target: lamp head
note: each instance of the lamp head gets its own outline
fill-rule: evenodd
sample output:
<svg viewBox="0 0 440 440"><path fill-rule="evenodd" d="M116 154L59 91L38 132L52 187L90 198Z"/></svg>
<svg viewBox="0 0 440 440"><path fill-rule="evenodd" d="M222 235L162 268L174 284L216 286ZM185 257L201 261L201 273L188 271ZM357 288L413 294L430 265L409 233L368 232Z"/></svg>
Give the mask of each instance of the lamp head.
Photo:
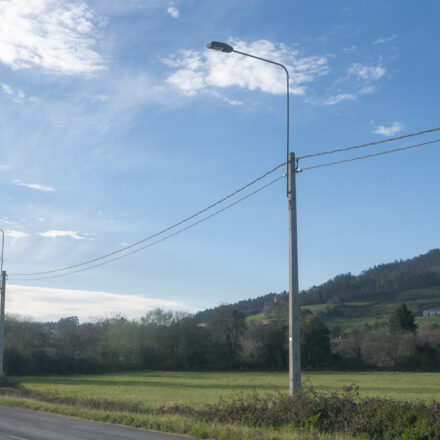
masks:
<svg viewBox="0 0 440 440"><path fill-rule="evenodd" d="M222 52L229 53L234 51L233 47L225 43L213 41L211 43L207 44L206 48Z"/></svg>

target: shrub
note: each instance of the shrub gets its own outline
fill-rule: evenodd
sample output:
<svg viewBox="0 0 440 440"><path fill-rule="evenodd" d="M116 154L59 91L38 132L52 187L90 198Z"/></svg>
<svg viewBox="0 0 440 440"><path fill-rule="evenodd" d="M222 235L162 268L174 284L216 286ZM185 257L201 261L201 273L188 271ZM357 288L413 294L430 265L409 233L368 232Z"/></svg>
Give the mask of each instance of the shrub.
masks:
<svg viewBox="0 0 440 440"><path fill-rule="evenodd" d="M20 382L16 379L9 376L4 375L0 375L0 388L20 388L21 386Z"/></svg>
<svg viewBox="0 0 440 440"><path fill-rule="evenodd" d="M268 394L263 396L258 394L242 395L230 402L220 401L216 404L208 406L199 412L199 416L208 421L214 421L222 423L237 423L250 426L265 427L278 427L289 425L297 429L308 431L331 432L343 432L351 435L362 436L373 439L432 440L440 440L440 403L436 402L429 405L422 402L400 402L386 399L368 398L360 398L356 386L346 387L342 394L332 393L328 394L318 393L311 388L304 389L292 396L284 394Z"/></svg>

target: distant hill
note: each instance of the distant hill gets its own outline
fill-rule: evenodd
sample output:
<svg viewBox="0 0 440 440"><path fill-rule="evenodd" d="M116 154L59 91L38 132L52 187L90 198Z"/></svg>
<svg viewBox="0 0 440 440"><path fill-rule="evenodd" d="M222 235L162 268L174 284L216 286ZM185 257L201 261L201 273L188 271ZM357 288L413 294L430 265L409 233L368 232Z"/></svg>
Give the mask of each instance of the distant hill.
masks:
<svg viewBox="0 0 440 440"><path fill-rule="evenodd" d="M420 316L423 310L433 308L440 308L440 249L435 249L421 255L407 260L401 260L375 266L355 276L350 273L338 275L332 279L318 286L314 286L300 293L300 305L318 315L329 325L347 328L366 323L372 324L386 320L393 309L402 302L406 302L410 309ZM272 293L252 299L244 300L226 306L240 311L247 317L249 321L256 320L268 321L274 319L286 319L287 315L288 292ZM203 322L209 322L215 314L217 308L212 308L197 313L196 317ZM420 322L440 322L438 318L419 318Z"/></svg>

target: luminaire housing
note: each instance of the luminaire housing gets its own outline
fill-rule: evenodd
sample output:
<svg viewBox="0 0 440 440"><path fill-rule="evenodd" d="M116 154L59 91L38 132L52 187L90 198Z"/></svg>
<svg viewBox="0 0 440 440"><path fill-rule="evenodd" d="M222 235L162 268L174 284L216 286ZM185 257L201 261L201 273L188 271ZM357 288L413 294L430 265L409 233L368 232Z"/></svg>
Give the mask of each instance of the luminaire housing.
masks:
<svg viewBox="0 0 440 440"><path fill-rule="evenodd" d="M207 44L206 48L222 52L229 53L234 51L233 47L227 44L222 42L212 41L211 43Z"/></svg>

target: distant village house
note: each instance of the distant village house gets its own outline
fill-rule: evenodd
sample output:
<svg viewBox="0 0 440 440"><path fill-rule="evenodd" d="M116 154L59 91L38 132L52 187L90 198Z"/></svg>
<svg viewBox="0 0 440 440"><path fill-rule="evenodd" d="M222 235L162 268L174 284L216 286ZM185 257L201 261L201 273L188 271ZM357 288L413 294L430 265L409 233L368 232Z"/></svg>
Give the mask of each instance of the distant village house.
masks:
<svg viewBox="0 0 440 440"><path fill-rule="evenodd" d="M424 318L426 316L440 316L440 310L424 310L423 313Z"/></svg>

